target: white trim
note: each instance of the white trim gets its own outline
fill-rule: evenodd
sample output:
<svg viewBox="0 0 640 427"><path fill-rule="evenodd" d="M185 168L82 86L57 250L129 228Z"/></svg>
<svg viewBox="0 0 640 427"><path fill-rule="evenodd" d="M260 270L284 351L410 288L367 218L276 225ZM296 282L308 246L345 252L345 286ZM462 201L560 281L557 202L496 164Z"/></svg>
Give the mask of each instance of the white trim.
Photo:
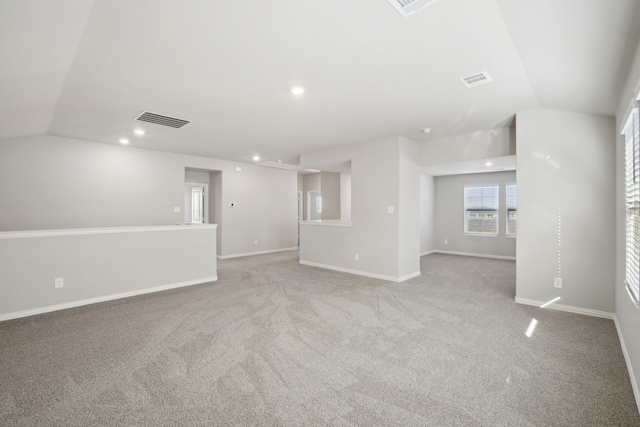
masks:
<svg viewBox="0 0 640 427"><path fill-rule="evenodd" d="M351 227L353 223L347 222L341 222L334 220L333 221L335 222L330 222L333 220L307 220L299 222L302 225L308 225L323 226L346 227Z"/></svg>
<svg viewBox="0 0 640 427"><path fill-rule="evenodd" d="M223 256L219 255L216 257L221 260L241 257L258 255L274 253L290 251L298 250L298 247L292 247L290 248L279 249L260 251L227 255Z"/></svg>
<svg viewBox="0 0 640 427"><path fill-rule="evenodd" d="M340 267L312 262L301 260L299 260L299 264L314 267L347 273L362 276L385 280L399 283L414 277L418 277L421 273L420 271L412 273L408 275L401 277L395 277L383 275L356 270Z"/></svg>
<svg viewBox="0 0 640 427"><path fill-rule="evenodd" d="M417 277L421 275L421 271L418 271L401 277L396 281L398 282L403 282L412 278Z"/></svg>
<svg viewBox="0 0 640 427"><path fill-rule="evenodd" d="M431 250L431 251L424 252L420 254L420 257L433 254L437 252L435 250Z"/></svg>
<svg viewBox="0 0 640 427"><path fill-rule="evenodd" d="M613 313L603 311L584 308L559 304L555 303L544 308L548 309L552 309L560 311L568 312L602 318L610 319L614 319L615 314ZM521 304L535 306L539 307L545 303L545 301L540 301L523 298L515 296L515 302Z"/></svg>
<svg viewBox="0 0 640 427"><path fill-rule="evenodd" d="M511 260L515 261L517 257L507 256L494 255L484 254L471 253L451 251L434 250L432 253L436 253L453 255L466 256L486 258L496 259Z"/></svg>
<svg viewBox="0 0 640 427"><path fill-rule="evenodd" d="M9 313L0 315L0 321L4 321L14 319L41 314L61 310L92 304L151 293L200 284L217 281L219 277L215 276L206 278L199 279L142 289L125 292L69 302L60 304L42 307Z"/></svg>
<svg viewBox="0 0 640 427"><path fill-rule="evenodd" d="M147 226L125 227L89 228L65 229L38 230L16 231L10 231L0 232L0 239L32 238L35 237L52 237L78 235L112 234L125 233L146 232L167 231L172 231L195 230L211 228L216 229L218 224L177 224L175 225Z"/></svg>
<svg viewBox="0 0 640 427"><path fill-rule="evenodd" d="M617 316L614 314L613 318L621 346L628 372L637 407L640 411L640 390L637 383L633 368L624 339L622 332L617 319Z"/></svg>

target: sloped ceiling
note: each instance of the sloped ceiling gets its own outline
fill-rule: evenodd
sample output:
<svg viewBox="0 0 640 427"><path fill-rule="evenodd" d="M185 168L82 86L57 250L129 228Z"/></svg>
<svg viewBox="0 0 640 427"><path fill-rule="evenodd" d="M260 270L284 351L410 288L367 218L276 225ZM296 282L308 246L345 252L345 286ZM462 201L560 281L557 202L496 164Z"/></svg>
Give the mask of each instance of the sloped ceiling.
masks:
<svg viewBox="0 0 640 427"><path fill-rule="evenodd" d="M613 116L628 55L637 45L632 24L638 20L637 0L536 0L442 0L405 19L386 0L310 1L276 0L247 2L191 0L93 0L0 0L0 109L0 140L43 133L114 144L122 137L129 137L132 146L249 162L255 153L265 160L291 160L303 153L396 135L424 141L508 126L518 111L542 107ZM193 121L180 130L133 120L144 110ZM489 73L494 82L468 89L458 79L484 70ZM294 84L307 88L301 97L289 93ZM143 128L147 134L139 138L132 133L135 128ZM428 135L419 131L426 127L433 128Z"/></svg>

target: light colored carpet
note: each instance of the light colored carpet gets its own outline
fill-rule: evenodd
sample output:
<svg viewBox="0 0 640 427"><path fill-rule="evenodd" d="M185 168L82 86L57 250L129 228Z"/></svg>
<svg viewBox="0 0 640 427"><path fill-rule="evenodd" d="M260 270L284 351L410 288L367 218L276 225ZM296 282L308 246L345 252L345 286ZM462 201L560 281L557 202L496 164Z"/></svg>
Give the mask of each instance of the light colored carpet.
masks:
<svg viewBox="0 0 640 427"><path fill-rule="evenodd" d="M0 426L268 426L272 425L399 426L639 426L640 421L613 321L514 304L515 262L444 255L423 256L421 263L422 276L398 284L297 265L297 252L275 254L220 261L218 282L0 323ZM524 336L532 317L540 321L531 338Z"/></svg>

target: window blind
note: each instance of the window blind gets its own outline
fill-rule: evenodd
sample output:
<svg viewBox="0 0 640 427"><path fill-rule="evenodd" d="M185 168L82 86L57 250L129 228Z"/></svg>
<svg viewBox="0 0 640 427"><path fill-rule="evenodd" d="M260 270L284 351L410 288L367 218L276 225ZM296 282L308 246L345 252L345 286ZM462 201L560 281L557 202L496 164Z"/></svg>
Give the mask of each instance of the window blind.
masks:
<svg viewBox="0 0 640 427"><path fill-rule="evenodd" d="M483 187L464 187L464 194L465 218L464 231L466 234L477 235L498 235L498 213L499 199L498 186L485 186Z"/></svg>
<svg viewBox="0 0 640 427"><path fill-rule="evenodd" d="M640 298L640 132L638 108L634 108L625 126L625 221L625 285L637 303Z"/></svg>
<svg viewBox="0 0 640 427"><path fill-rule="evenodd" d="M515 237L517 233L517 191L515 183L514 185L506 185L506 202L507 216L506 231L506 235L511 237Z"/></svg>

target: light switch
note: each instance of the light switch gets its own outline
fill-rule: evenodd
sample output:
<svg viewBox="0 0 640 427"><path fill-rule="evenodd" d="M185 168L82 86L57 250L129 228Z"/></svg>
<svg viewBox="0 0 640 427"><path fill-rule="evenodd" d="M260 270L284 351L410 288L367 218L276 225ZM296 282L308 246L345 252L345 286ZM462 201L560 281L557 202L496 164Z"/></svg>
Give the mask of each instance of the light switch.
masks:
<svg viewBox="0 0 640 427"><path fill-rule="evenodd" d="M392 214L396 211L395 210L394 206L387 206L387 212L388 214Z"/></svg>

